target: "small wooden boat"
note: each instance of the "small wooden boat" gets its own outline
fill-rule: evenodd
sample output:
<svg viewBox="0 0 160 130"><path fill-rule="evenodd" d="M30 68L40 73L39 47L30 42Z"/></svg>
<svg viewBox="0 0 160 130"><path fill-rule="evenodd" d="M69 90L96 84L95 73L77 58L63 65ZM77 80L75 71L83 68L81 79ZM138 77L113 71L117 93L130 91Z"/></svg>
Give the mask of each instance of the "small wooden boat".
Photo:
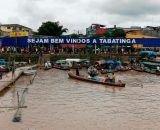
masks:
<svg viewBox="0 0 160 130"><path fill-rule="evenodd" d="M74 78L75 79L84 81L88 82L92 82L93 83L106 85L118 87L125 87L125 83L118 83L106 82L98 81L90 79L89 79L86 77L82 76L78 76L74 74L71 72L68 73L68 74L70 78Z"/></svg>

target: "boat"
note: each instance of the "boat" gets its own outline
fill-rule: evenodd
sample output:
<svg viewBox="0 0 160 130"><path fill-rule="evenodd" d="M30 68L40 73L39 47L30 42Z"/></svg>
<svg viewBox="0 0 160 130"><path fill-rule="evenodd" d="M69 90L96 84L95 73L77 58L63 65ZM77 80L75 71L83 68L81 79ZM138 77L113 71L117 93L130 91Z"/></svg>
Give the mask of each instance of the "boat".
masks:
<svg viewBox="0 0 160 130"><path fill-rule="evenodd" d="M69 67L65 67L56 65L51 66L56 69L65 70L70 70L70 68Z"/></svg>
<svg viewBox="0 0 160 130"><path fill-rule="evenodd" d="M118 83L106 82L98 81L90 79L84 76L78 76L72 73L73 72L68 72L68 76L71 78L83 81L94 83L99 84L112 86L119 87L125 87L125 83L122 83L118 82L120 83L116 82Z"/></svg>
<svg viewBox="0 0 160 130"><path fill-rule="evenodd" d="M119 71L123 72L131 70L131 68L127 67L129 68L125 67L127 68L121 68Z"/></svg>
<svg viewBox="0 0 160 130"><path fill-rule="evenodd" d="M145 71L141 69L143 68L137 67L133 67L130 69L136 71L140 72L144 72Z"/></svg>
<svg viewBox="0 0 160 130"><path fill-rule="evenodd" d="M62 70L69 70L70 68L68 64L67 65L66 60L57 60L52 66L52 68L54 68Z"/></svg>
<svg viewBox="0 0 160 130"><path fill-rule="evenodd" d="M50 61L46 61L45 64L44 70L48 70L52 68L51 62Z"/></svg>
<svg viewBox="0 0 160 130"><path fill-rule="evenodd" d="M140 72L143 72L151 74L160 75L160 72L155 71L157 70L152 69L152 70L147 68L143 69L139 67L132 67L132 70Z"/></svg>
<svg viewBox="0 0 160 130"><path fill-rule="evenodd" d="M2 72L7 72L11 71L11 67L9 67L5 65L0 65L0 72L4 73Z"/></svg>
<svg viewBox="0 0 160 130"><path fill-rule="evenodd" d="M71 69L78 69L76 68L81 69L82 69L82 63L88 59L68 59L70 58L66 59L66 63L68 64Z"/></svg>

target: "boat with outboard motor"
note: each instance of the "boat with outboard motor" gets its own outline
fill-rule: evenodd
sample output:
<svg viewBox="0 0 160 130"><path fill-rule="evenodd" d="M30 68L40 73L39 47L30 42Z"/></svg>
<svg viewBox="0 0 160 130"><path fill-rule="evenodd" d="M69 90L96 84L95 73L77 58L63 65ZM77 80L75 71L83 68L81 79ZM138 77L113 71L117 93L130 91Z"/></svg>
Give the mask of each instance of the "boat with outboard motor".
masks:
<svg viewBox="0 0 160 130"><path fill-rule="evenodd" d="M99 81L88 78L85 76L79 75L79 76L72 73L73 72L68 72L68 76L71 78L79 80L93 83L105 85L119 87L125 87L125 83L120 82L122 81L116 82L109 82Z"/></svg>

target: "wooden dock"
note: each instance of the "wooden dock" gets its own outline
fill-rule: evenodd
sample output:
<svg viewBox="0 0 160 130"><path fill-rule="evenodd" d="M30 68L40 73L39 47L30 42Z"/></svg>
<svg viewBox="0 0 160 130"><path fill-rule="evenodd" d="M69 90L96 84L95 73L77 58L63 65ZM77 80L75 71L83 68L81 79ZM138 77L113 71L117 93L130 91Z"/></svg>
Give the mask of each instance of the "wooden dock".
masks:
<svg viewBox="0 0 160 130"><path fill-rule="evenodd" d="M23 74L24 70L26 70L31 69L36 67L38 65L32 65L34 66L23 67L17 68L15 71L14 76L12 76L12 72L10 72L6 74L3 75L1 80L0 81L0 92L4 90L4 89L8 87L12 84Z"/></svg>

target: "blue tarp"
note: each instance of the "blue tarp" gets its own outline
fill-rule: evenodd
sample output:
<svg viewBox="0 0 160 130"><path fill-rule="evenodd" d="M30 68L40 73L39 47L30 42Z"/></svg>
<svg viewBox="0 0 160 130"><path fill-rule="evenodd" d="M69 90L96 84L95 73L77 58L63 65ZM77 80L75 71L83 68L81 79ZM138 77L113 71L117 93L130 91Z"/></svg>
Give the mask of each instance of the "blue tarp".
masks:
<svg viewBox="0 0 160 130"><path fill-rule="evenodd" d="M152 55L156 56L158 54L156 52L152 51L141 51L140 54L142 55L146 55L151 56Z"/></svg>
<svg viewBox="0 0 160 130"><path fill-rule="evenodd" d="M28 37L5 37L3 38L2 39L2 46L13 47L28 47L28 41L27 43Z"/></svg>

